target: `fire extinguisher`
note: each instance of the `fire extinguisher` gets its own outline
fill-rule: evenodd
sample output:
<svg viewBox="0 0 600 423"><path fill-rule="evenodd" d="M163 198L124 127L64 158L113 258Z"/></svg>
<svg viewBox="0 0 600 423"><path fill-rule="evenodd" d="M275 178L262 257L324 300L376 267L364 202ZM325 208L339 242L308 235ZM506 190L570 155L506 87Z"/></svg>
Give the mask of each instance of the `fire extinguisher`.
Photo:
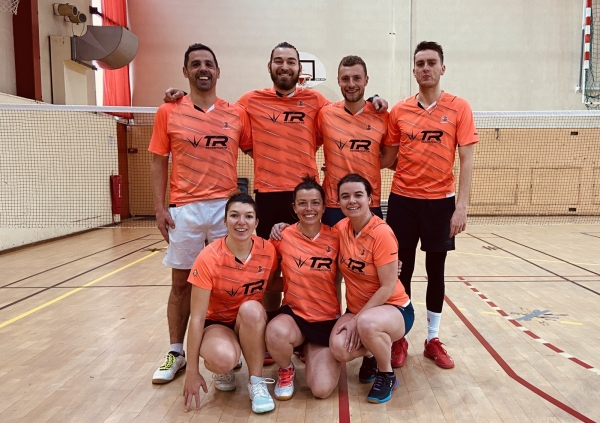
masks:
<svg viewBox="0 0 600 423"><path fill-rule="evenodd" d="M122 190L123 180L121 175L110 175L111 201L112 207L113 221L114 223L114 215L119 215L120 218L122 207L123 199Z"/></svg>

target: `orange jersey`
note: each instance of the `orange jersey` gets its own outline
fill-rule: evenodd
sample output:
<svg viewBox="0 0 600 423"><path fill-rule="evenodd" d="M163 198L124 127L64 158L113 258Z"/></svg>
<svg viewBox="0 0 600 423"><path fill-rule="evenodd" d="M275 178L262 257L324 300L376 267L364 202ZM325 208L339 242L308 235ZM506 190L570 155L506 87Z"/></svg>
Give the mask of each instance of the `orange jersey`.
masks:
<svg viewBox="0 0 600 423"><path fill-rule="evenodd" d="M155 117L154 126L149 151L162 156L172 153L172 169L170 177L171 190L169 203L181 205L194 201L225 198L237 188L237 169L238 147L245 151L252 150L252 144L250 122L246 113L242 108L219 99L215 101L213 108L205 112L196 109L190 98L186 96L176 103L165 103L159 107Z"/></svg>
<svg viewBox="0 0 600 423"><path fill-rule="evenodd" d="M444 91L436 104L427 111L419 106L416 95L397 103L390 112L388 129L390 136L387 145L399 145L398 162L391 189L393 193L412 198L439 199L451 196L455 191L455 178L452 171L455 159L456 146L462 146L477 143L479 139L470 106L465 100Z"/></svg>
<svg viewBox="0 0 600 423"><path fill-rule="evenodd" d="M371 102L366 102L362 112L353 115L347 111L344 105L344 101L339 101L321 109L317 119L317 140L322 140L327 171L326 171L323 185L326 195L326 207L340 208L338 200L337 185L340 179L350 173L357 173L369 180L373 188L371 207L380 207L381 188L380 155L381 146L387 134L388 112L377 114Z"/></svg>
<svg viewBox="0 0 600 423"><path fill-rule="evenodd" d="M346 218L337 223L335 227L339 229L340 243L340 251L338 261L339 267L346 283L346 300L348 309L356 315L380 287L379 279L376 268L398 260L398 244L392 230L382 219L373 215L370 221L362 230L359 235L355 236L350 220ZM395 291L385 303L398 306L404 306L408 303L409 298L399 280L397 278Z"/></svg>
<svg viewBox="0 0 600 423"><path fill-rule="evenodd" d="M340 317L340 305L338 300L335 281L337 272L337 261L339 245L338 230L323 224L319 233L315 238L311 239L302 234L295 224L282 231L282 241L272 241L281 259L281 268L283 276L283 288L284 294L283 305L287 305L293 310L295 314L310 322L332 320Z"/></svg>
<svg viewBox="0 0 600 423"><path fill-rule="evenodd" d="M240 262L228 249L225 242L226 236L213 242L201 251L192 267L188 281L197 287L211 291L206 319L229 323L236 321L239 308L245 301L252 300L261 301L265 291L270 274L277 268L277 258L274 246L267 241L257 236L252 236L253 244L250 255L245 263Z"/></svg>
<svg viewBox="0 0 600 423"><path fill-rule="evenodd" d="M238 103L246 109L252 124L254 171L254 189L260 192L270 192L293 191L304 175L318 176L316 157L315 123L318 112L329 101L317 91L298 88L291 96L282 96L273 88L249 91L239 99Z"/></svg>

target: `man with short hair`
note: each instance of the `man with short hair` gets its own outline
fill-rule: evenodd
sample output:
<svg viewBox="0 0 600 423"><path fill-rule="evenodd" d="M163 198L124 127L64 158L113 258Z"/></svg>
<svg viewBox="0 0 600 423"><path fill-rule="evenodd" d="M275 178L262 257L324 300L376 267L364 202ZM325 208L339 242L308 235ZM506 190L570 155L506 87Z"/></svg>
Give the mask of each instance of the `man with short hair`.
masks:
<svg viewBox="0 0 600 423"><path fill-rule="evenodd" d="M369 80L366 64L362 58L353 55L342 58L338 67L338 82L344 100L333 103L321 109L317 118L317 142L323 144L325 160L325 175L323 186L326 193L326 209L322 219L323 223L333 226L345 217L340 209L337 192L337 186L340 179L351 173L357 173L369 180L373 188L371 211L383 219L380 205L381 189L380 155L387 134L388 112L378 113L372 104L364 99L364 92Z"/></svg>
<svg viewBox="0 0 600 423"><path fill-rule="evenodd" d="M153 153L151 169L151 181L158 229L169 244L163 264L172 268L172 284L167 307L167 314L171 346L164 362L153 376L153 383L160 384L172 381L177 372L186 366L183 343L190 313L191 284L187 281L194 261L205 244L224 236L227 231L224 224L225 206L228 196L237 189L237 168L238 148L249 152L252 148L249 117L242 108L219 99L216 94L216 85L220 72L215 54L210 48L202 44L194 44L189 47L184 56L183 74L189 81L190 93L178 102L162 104L156 113L149 151ZM169 208L165 211L165 195L170 157L172 161Z"/></svg>
<svg viewBox="0 0 600 423"><path fill-rule="evenodd" d="M427 308L428 334L424 347L424 356L431 359L442 368L454 368L454 361L443 347L438 335L445 291L444 270L447 251L455 249L455 236L466 229L467 208L472 176L474 146L479 140L470 106L465 100L441 90L440 79L445 72L443 49L438 43L425 41L418 44L415 50L413 74L419 86L419 93L397 103L391 110L389 121L390 144L393 148L387 150L382 159L382 167L390 167L397 157L397 163L388 204L387 222L392 228L399 242L399 258L402 263L400 278L409 296L411 280L414 269L417 243L421 240L421 250L425 251L427 278L426 304ZM392 345L392 364L397 368L405 363L408 346L407 340L403 338ZM459 193L455 203L455 179L452 171L457 147L460 163Z"/></svg>

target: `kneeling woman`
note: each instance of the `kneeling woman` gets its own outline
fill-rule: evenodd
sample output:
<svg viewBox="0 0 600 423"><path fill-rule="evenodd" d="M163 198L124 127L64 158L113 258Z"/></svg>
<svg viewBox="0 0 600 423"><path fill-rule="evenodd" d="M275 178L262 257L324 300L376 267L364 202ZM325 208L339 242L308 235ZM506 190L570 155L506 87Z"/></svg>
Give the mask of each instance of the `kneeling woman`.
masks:
<svg viewBox="0 0 600 423"><path fill-rule="evenodd" d="M340 306L336 290L337 260L339 243L337 230L321 223L321 218L325 209L323 188L317 183L314 177L306 176L293 192L293 210L297 214L299 222L284 229L281 233L281 240L273 242L281 259L284 299L279 315L268 324L266 331L266 341L268 351L279 366L278 380L274 390L275 397L280 400L289 400L294 393L295 370L291 360L294 348L303 345L306 359L306 381L314 396L318 398L325 398L337 387L340 371L340 364L334 357L329 347L329 338L335 324L340 315ZM281 291L281 287L273 286L268 289L277 289Z"/></svg>
<svg viewBox="0 0 600 423"><path fill-rule="evenodd" d="M361 357L372 354L374 358L364 357L359 378L363 381L375 380L367 398L369 402L380 403L388 401L392 395L392 390L399 385L391 365L391 343L401 338L411 329L414 319L414 311L410 300L398 278L398 244L390 227L381 219L371 213L370 208L372 187L366 179L356 174L349 174L342 178L337 186L341 210L348 217L337 223L336 227L339 231L340 243L339 268L345 279L347 311L338 321L332 333L330 344L334 356L339 360L345 362Z"/></svg>
<svg viewBox="0 0 600 423"><path fill-rule="evenodd" d="M191 298L191 313L188 334L188 361L184 389L185 411L189 410L194 396L197 410L200 403L199 392L200 386L207 393L207 384L198 370L199 356L203 357L205 367L214 373L215 387L223 391L229 391L236 388L235 376L233 372L243 351L250 377L248 387L253 412L261 413L273 410L275 405L264 383L275 381L263 379L262 374L265 349L264 336L267 318L261 302L270 277L277 266L276 251L271 243L252 235L257 225L256 204L250 196L239 193L230 197L225 208L225 222L228 232L226 236L210 244L200 252L192 268L188 281L193 284Z"/></svg>

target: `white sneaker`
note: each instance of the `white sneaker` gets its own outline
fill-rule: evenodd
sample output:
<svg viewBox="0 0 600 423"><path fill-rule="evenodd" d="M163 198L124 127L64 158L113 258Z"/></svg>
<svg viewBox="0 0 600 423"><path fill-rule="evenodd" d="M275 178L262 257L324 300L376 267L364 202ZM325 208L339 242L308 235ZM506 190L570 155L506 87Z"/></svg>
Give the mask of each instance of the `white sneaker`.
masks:
<svg viewBox="0 0 600 423"><path fill-rule="evenodd" d="M231 391L236 389L236 379L232 369L228 374L213 374L212 377L215 383L215 388L221 391Z"/></svg>
<svg viewBox="0 0 600 423"><path fill-rule="evenodd" d="M275 383L275 379L251 376L248 386L249 396L252 403L252 411L256 413L265 413L274 410L275 406L274 402L268 391L266 384L270 384Z"/></svg>
<svg viewBox="0 0 600 423"><path fill-rule="evenodd" d="M165 361L153 375L152 384L164 384L169 382L173 380L177 372L185 369L186 363L185 354L180 354L176 352L170 351L165 356Z"/></svg>
<svg viewBox="0 0 600 423"><path fill-rule="evenodd" d="M295 369L292 363L290 367L285 369L279 368L278 373L278 379L274 389L274 395L276 399L283 401L291 399L294 393L294 389Z"/></svg>

